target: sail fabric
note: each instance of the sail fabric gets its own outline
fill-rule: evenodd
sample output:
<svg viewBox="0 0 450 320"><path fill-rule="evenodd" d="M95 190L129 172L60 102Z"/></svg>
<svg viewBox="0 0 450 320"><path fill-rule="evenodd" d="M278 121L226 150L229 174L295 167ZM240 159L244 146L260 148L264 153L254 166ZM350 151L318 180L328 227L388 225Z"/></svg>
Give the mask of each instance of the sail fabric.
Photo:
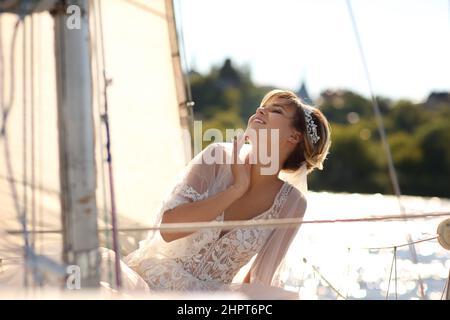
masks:
<svg viewBox="0 0 450 320"><path fill-rule="evenodd" d="M108 104L115 197L120 228L149 225L156 219L154 215L165 190L191 157L190 141L187 136L187 117L180 61L171 1L158 0L148 1L96 0L89 3L93 117L95 124L95 135L91 141L86 141L86 147L95 148L96 156L97 186L96 198L100 228L110 227L110 199L108 169L106 165L106 136L102 115L106 103ZM17 231L14 235L4 232L0 246L0 257L3 267L18 264L23 255L24 237L18 217L25 213L27 229L31 231L41 229L57 231L49 234L29 234L29 242L37 253L54 257L58 261L62 261L62 236L58 134L57 78L56 74L54 21L49 12L39 12L25 18L25 24L19 22L13 46L17 14L0 13L0 101L2 109L10 110L6 122L0 117L0 128L5 124L6 135L0 139L0 229ZM132 252L143 237L142 233L119 233L122 253ZM111 247L111 233L100 232L100 245ZM10 282L22 287L23 277L15 277Z"/></svg>

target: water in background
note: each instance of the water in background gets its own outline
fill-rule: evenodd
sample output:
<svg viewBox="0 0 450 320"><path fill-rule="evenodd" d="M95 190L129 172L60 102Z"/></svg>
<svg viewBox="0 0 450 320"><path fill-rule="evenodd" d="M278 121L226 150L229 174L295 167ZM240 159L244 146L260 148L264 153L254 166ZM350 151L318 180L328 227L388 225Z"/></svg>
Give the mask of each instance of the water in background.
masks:
<svg viewBox="0 0 450 320"><path fill-rule="evenodd" d="M407 243L406 239L408 232L414 240L425 239L435 236L438 225L445 217L412 220L354 223L308 224L302 226L287 255L288 267L283 277L286 281L286 288L300 292L301 299L336 299L339 295L330 287L332 286L344 297L350 299L385 299L388 288L389 277L393 260L393 249L366 249L376 247L393 246ZM441 247L436 240L415 244L419 264L413 264L408 246L397 249L397 299L420 299L419 286L417 280L419 276L423 279L426 294L429 299L435 300L440 299L450 270L450 252ZM317 192L308 192L308 207L305 216L305 220L355 218L400 214L397 197L378 194L371 195ZM450 199L403 196L402 201L407 213L450 211ZM395 274L393 270L388 299L395 299Z"/></svg>

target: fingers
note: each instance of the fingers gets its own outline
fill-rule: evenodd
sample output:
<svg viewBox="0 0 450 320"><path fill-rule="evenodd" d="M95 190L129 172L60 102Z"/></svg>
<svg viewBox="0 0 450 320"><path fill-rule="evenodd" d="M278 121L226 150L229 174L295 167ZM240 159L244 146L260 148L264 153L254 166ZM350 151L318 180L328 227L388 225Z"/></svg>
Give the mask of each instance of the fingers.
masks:
<svg viewBox="0 0 450 320"><path fill-rule="evenodd" d="M236 136L234 136L233 141L233 150L232 155L233 163L236 164L243 164L243 161L240 159L239 154L242 147L244 145L245 137L243 134L239 134Z"/></svg>
<svg viewBox="0 0 450 320"><path fill-rule="evenodd" d="M245 142L247 138L247 136L243 133L238 133L237 135L237 139L239 150Z"/></svg>
<svg viewBox="0 0 450 320"><path fill-rule="evenodd" d="M233 149L232 154L233 164L236 164L237 162L238 150L237 143L238 145L237 140L237 136L235 136L233 140Z"/></svg>

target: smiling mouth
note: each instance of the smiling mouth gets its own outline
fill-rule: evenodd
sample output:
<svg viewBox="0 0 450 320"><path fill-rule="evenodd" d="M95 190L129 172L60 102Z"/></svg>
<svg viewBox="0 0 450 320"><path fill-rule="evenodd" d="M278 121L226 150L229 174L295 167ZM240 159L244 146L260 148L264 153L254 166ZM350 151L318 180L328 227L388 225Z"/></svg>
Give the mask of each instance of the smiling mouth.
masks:
<svg viewBox="0 0 450 320"><path fill-rule="evenodd" d="M259 118L255 118L254 120L253 118L253 122L259 123L262 124L266 124L264 121Z"/></svg>

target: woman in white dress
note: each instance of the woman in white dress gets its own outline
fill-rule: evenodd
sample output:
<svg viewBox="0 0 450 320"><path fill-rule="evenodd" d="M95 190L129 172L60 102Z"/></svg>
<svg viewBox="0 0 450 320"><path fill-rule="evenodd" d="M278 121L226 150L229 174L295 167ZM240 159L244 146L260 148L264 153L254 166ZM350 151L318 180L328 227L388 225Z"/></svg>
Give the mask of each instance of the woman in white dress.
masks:
<svg viewBox="0 0 450 320"><path fill-rule="evenodd" d="M306 209L306 197L296 183L285 177L303 177L316 168L321 169L330 147L330 127L325 117L318 109L306 105L291 91L273 90L266 95L254 114L249 119L245 135L246 145L242 136L233 143L212 143L191 161L183 172L179 180L162 203L159 213L158 223L175 223L242 220L255 220L275 218L302 218ZM234 228L230 230L204 229L193 232L151 232L146 240L142 241L139 248L124 259L122 274L126 286L132 284L158 292L167 290L186 291L205 291L240 290L244 292L257 292L261 287L268 288L280 287L279 270L290 244L298 230L298 225L290 228ZM258 146L278 153L270 155L272 160L278 158L275 169L271 171L255 151ZM247 276L241 284L232 284L234 276L256 255ZM269 132L268 139L262 139L263 128ZM279 136L274 139L270 132L277 132Z"/></svg>

